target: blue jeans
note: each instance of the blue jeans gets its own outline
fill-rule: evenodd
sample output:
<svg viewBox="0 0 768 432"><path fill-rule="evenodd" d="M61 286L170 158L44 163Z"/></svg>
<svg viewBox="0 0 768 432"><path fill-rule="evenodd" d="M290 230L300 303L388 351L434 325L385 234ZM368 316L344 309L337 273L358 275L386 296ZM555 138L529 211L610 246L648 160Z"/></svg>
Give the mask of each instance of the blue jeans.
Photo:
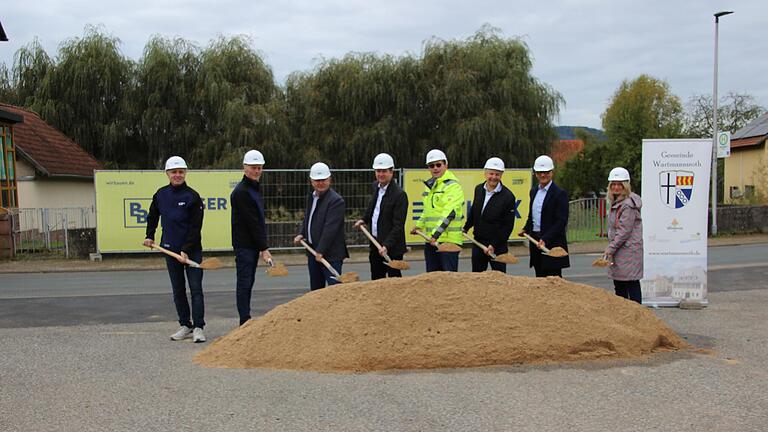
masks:
<svg viewBox="0 0 768 432"><path fill-rule="evenodd" d="M331 272L321 263L316 261L315 257L309 254L308 259L308 265L310 281L310 289L315 290L323 288L327 285L332 285L340 283L332 278ZM343 260L337 261L329 261L330 265L340 274L342 273L342 268Z"/></svg>
<svg viewBox="0 0 768 432"><path fill-rule="evenodd" d="M425 244L424 251L426 271L428 272L441 271L447 271L458 272L459 252L438 252L436 247L429 244Z"/></svg>
<svg viewBox="0 0 768 432"><path fill-rule="evenodd" d="M255 274L257 267L260 254L258 250L250 248L235 248L236 274L236 304L239 316L240 325L242 325L251 318L250 310L252 290L255 280Z"/></svg>
<svg viewBox="0 0 768 432"><path fill-rule="evenodd" d="M190 267L183 264L174 258L170 257L166 257L166 263L172 287L174 301L180 325L191 328L196 327L202 328L205 326L204 315L204 297L202 287L203 272L202 269ZM202 258L202 250L189 252L189 259L199 263ZM191 299L192 323L190 320L190 306L186 292L186 286L185 273L188 281Z"/></svg>

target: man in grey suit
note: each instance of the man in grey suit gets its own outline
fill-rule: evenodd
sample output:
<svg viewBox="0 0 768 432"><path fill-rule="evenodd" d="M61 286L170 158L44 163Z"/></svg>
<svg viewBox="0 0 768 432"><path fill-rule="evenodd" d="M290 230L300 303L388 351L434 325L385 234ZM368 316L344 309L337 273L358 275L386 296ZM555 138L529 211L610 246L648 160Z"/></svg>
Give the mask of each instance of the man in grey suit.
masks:
<svg viewBox="0 0 768 432"><path fill-rule="evenodd" d="M331 175L330 168L325 163L319 162L313 165L310 170L310 180L314 191L309 195L300 234L294 238L294 243L298 245L303 238L317 253L316 257L307 252L311 291L339 282L331 278L332 274L321 262L324 257L338 273L342 273L343 260L349 256L345 241L344 225L345 203L342 197L331 188Z"/></svg>

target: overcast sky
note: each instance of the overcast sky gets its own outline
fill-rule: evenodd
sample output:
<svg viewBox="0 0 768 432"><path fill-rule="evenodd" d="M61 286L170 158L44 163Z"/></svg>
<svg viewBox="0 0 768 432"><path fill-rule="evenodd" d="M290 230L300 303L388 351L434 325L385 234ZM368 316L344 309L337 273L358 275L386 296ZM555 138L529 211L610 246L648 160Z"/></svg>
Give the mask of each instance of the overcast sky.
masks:
<svg viewBox="0 0 768 432"><path fill-rule="evenodd" d="M517 1L512 0L438 1L403 0L365 1L343 0L221 0L215 1L147 0L53 1L3 0L0 19L10 41L0 44L0 61L11 67L15 51L37 36L49 54L53 56L62 40L82 36L86 24L103 25L107 31L121 40L122 54L137 60L151 34L188 39L203 47L218 35L248 35L272 68L280 84L292 71L311 70L320 58L338 58L351 51L399 55L407 53L420 54L424 39L466 39L486 23L500 29L505 37L520 37L529 45L534 61L533 75L561 93L567 101L556 124L601 127L600 115L621 81L645 73L668 81L673 92L685 102L693 95L713 93L714 11L735 10L735 14L720 19L719 95L732 91L752 94L760 105L768 108L768 0L719 1L597 0Z"/></svg>

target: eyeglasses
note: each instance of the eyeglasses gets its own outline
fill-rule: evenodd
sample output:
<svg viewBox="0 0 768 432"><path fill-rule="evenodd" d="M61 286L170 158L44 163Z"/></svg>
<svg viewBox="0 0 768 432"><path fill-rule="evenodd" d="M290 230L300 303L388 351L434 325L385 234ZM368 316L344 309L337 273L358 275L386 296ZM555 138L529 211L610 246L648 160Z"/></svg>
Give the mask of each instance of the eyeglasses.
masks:
<svg viewBox="0 0 768 432"><path fill-rule="evenodd" d="M428 164L428 168L439 168L443 166L443 163L441 162L434 162L436 163L432 163Z"/></svg>

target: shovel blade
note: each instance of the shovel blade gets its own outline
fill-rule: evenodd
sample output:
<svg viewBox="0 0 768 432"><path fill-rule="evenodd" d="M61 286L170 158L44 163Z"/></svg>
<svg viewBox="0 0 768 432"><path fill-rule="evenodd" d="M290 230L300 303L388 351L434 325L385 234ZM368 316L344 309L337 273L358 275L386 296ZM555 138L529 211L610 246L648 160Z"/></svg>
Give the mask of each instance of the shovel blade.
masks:
<svg viewBox="0 0 768 432"><path fill-rule="evenodd" d="M611 263L605 259L603 258L597 258L592 264L592 266L597 267L606 267L610 266Z"/></svg>
<svg viewBox="0 0 768 432"><path fill-rule="evenodd" d="M209 270L213 270L220 269L223 265L221 261L217 258L213 257L215 258L209 258L202 261L198 266L202 269Z"/></svg>
<svg viewBox="0 0 768 432"><path fill-rule="evenodd" d="M497 255L495 259L493 260L495 261L507 264L516 264L520 261L519 260L516 256L513 255L508 253L504 253L504 254Z"/></svg>
<svg viewBox="0 0 768 432"><path fill-rule="evenodd" d="M288 271L284 264L280 263L276 263L266 269L267 275L271 277L282 277L288 275Z"/></svg>
<svg viewBox="0 0 768 432"><path fill-rule="evenodd" d="M406 270L410 269L410 266L408 262L399 260L392 260L388 262L385 262L385 264L394 269L402 270Z"/></svg>
<svg viewBox="0 0 768 432"><path fill-rule="evenodd" d="M460 252L462 248L458 245L454 243L440 243L438 246L437 251L440 252Z"/></svg>
<svg viewBox="0 0 768 432"><path fill-rule="evenodd" d="M568 252L563 249L564 248L558 246L551 249L547 255L548 255L552 257L563 257L568 256Z"/></svg>
<svg viewBox="0 0 768 432"><path fill-rule="evenodd" d="M341 283L348 283L355 282L359 281L359 277L357 273L355 272L350 272L339 275L338 277L332 277Z"/></svg>

